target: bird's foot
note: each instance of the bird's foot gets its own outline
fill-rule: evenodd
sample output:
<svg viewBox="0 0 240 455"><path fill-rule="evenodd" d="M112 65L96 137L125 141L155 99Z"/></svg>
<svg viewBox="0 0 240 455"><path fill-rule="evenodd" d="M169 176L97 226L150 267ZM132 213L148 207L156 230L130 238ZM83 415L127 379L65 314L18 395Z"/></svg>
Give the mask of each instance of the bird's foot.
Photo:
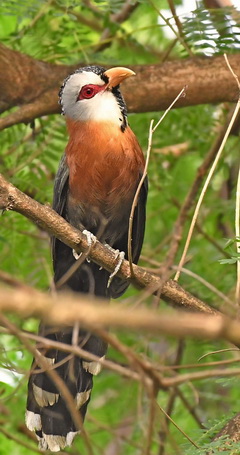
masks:
<svg viewBox="0 0 240 455"><path fill-rule="evenodd" d="M97 240L96 236L93 235L90 231L84 230L81 232L87 237L88 247L89 245L88 253L89 253L92 247L93 247ZM81 252L79 255L73 248L72 252L75 259L77 260L81 257L83 253ZM90 262L90 259L88 258L86 258L87 262Z"/></svg>
<svg viewBox="0 0 240 455"><path fill-rule="evenodd" d="M110 250L115 252L115 259L118 259L118 262L113 272L110 274L107 285L107 288L109 288L114 277L118 272L119 271L122 264L125 258L125 254L123 251L115 250L107 244L105 244Z"/></svg>
<svg viewBox="0 0 240 455"><path fill-rule="evenodd" d="M95 244L97 240L96 236L93 235L90 231L84 230L83 231L83 235L84 233L87 238L88 243L89 247L88 253L90 253L90 252L92 248ZM87 256L86 260L90 263L91 261Z"/></svg>

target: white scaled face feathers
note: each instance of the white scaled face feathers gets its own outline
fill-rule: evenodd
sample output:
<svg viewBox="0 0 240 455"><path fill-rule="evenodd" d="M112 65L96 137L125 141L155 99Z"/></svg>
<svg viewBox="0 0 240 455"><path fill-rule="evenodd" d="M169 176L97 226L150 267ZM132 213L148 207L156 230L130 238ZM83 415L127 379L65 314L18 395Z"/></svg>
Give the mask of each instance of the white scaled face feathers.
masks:
<svg viewBox="0 0 240 455"><path fill-rule="evenodd" d="M107 88L107 83L96 73L88 71L81 71L83 72L75 73L70 76L62 90L61 95L61 102L64 114L68 117L76 121L113 121L119 125L121 122L122 114L118 104L117 100L112 91ZM88 98L80 97L83 89L83 97L85 92L87 97L88 86L89 88L89 92L92 87L98 87L95 89L96 93L91 97Z"/></svg>
<svg viewBox="0 0 240 455"><path fill-rule="evenodd" d="M136 75L133 71L124 67L116 67L105 70L104 68L96 66L89 66L77 71L66 79L65 83L62 87L60 93L60 100L64 114L68 117L76 121L104 121L113 122L120 126L123 132L127 124L127 115L126 106L119 90L118 85L127 78Z"/></svg>

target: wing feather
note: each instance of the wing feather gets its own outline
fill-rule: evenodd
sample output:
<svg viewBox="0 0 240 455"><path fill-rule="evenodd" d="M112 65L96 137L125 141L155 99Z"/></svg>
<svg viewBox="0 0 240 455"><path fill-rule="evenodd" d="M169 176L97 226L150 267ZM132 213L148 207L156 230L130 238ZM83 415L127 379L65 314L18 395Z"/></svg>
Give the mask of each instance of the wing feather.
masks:
<svg viewBox="0 0 240 455"><path fill-rule="evenodd" d="M53 209L61 216L65 217L65 209L67 200L68 192L69 169L67 165L66 159L66 155L64 154L61 159L57 173L55 179L54 187L53 204ZM56 255L56 249L60 241L54 237L52 239L52 251L53 263L55 263Z"/></svg>
<svg viewBox="0 0 240 455"><path fill-rule="evenodd" d="M132 253L133 263L137 264L141 251L144 238L146 215L146 205L148 189L148 181L147 177L146 177L140 191L138 202L134 213L132 235ZM114 278L110 287L110 293L112 298L117 298L121 296L126 290L129 285L129 281L123 280L118 277ZM120 242L119 240L116 245L112 245L115 249L119 249L121 251L125 251L125 258L128 259L128 231L126 231L122 237ZM141 174L139 180L139 182L141 178Z"/></svg>

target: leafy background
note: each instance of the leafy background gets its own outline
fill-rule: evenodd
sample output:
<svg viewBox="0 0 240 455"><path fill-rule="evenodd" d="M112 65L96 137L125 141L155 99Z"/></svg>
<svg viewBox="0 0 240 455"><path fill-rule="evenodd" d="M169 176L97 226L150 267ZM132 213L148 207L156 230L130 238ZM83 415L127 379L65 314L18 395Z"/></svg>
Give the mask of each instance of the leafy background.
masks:
<svg viewBox="0 0 240 455"><path fill-rule="evenodd" d="M240 29L237 25L238 11L230 8L210 11L199 1L193 11L180 15L181 28L177 29L167 0L141 1L127 20L120 24L112 22L111 16L123 8L123 0L85 2L57 0L2 1L0 7L0 40L6 45L38 59L61 64L88 64L94 62L112 65L150 64L202 54L211 55L227 52L239 52ZM149 168L150 185L147 214L147 227L141 264L152 267L147 258L162 264L169 249L173 227L184 199L196 176L198 169L213 143L220 127L225 121L230 105L218 106L207 105L173 110L169 113L154 135ZM239 155L239 136L230 137L206 196L188 254L187 268L214 286L233 301L236 281L236 263L234 226L236 177ZM225 444L223 440L213 441L213 437L233 414L239 411L239 378L231 377L220 379L207 379L183 384L180 389L189 406L177 395L173 400L171 416L178 425L200 448L196 449L173 424L169 424L164 449L159 445L159 438L167 424L161 408L168 409L172 391L160 391L157 398L158 407L155 413L150 454L202 454L210 450L215 454ZM105 369L96 380L85 426L90 438L94 454L126 454L145 453L149 421L150 403L143 385L127 380ZM33 125L16 125L1 132L0 172L20 189L43 204L51 204L54 176L67 141L64 118L56 114L36 120ZM2 333L1 358L1 416L0 454L28 455L36 449L23 427L26 395L27 373L31 363L31 356L14 337ZM52 270L48 235L15 212L2 213L0 234L1 256L1 269L27 284L46 291L51 283ZM222 342L186 341L179 344L174 339L118 332L119 339L144 357L161 366L174 364L177 352L182 351L180 361L183 365L199 363L203 367L206 362L228 359L240 361L237 351L213 353L229 346ZM181 283L185 288L215 307L223 308L223 300L192 276L182 274ZM129 114L129 122L145 151L147 147L149 123L152 118L159 120L159 113ZM14 322L22 329L36 331L39 322L35 320L20 320L15 317ZM87 450L82 439L78 437L69 453L86 454ZM180 259L192 213L190 212L175 263ZM127 362L119 353L110 348L108 357L117 362ZM131 288L122 300L134 302L139 293ZM239 453L233 444L229 450ZM180 0L174 2L175 7L182 5ZM107 38L103 39L103 32L108 29ZM193 371L183 366L181 372ZM160 307L167 307L161 300ZM149 299L149 305L155 304ZM208 355L199 361L204 354Z"/></svg>

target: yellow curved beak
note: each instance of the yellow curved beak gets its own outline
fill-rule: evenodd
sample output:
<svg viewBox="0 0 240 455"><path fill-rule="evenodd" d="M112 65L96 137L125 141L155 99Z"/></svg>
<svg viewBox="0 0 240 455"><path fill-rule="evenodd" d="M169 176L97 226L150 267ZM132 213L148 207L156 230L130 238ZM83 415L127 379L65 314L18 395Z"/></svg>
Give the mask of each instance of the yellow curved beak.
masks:
<svg viewBox="0 0 240 455"><path fill-rule="evenodd" d="M104 73L104 75L108 77L109 81L108 83L108 87L111 88L115 87L119 84L125 79L129 77L137 75L136 74L136 73L129 69L124 67L116 67L106 70Z"/></svg>

